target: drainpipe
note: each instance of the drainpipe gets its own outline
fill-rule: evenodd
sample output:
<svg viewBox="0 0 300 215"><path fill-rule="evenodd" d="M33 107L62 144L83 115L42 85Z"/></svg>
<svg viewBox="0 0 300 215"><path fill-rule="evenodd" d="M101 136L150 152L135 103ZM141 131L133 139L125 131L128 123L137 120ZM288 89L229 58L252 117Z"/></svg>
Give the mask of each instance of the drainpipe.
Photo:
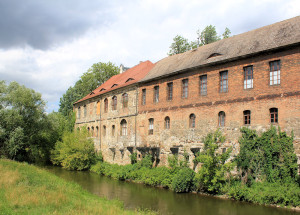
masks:
<svg viewBox="0 0 300 215"><path fill-rule="evenodd" d="M138 108L138 85L137 83L136 90L136 107L135 122L135 149L137 145L137 122Z"/></svg>
<svg viewBox="0 0 300 215"><path fill-rule="evenodd" d="M102 138L101 131L102 131L101 127L102 129L101 125L101 121L102 111L101 113L102 108L101 101L101 97L98 99L100 99L99 103L100 101L100 112L99 116L100 114L99 119L99 123L100 121L99 126L100 126L99 129L100 133L99 136L100 134L99 142L99 146L100 152L102 147L101 146L101 136Z"/></svg>

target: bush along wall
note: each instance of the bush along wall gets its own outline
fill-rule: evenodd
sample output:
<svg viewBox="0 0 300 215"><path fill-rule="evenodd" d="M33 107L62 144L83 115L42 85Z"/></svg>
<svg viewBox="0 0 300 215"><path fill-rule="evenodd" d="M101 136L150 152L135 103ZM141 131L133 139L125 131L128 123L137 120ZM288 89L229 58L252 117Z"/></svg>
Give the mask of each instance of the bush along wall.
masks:
<svg viewBox="0 0 300 215"><path fill-rule="evenodd" d="M188 163L185 158L180 160L177 156L168 156L169 167L157 167L153 168L151 154L146 155L141 161L136 161L136 156L132 158L132 164L121 166L123 165L111 164L103 161L99 161L89 169L99 174L120 180L130 180L147 185L163 187L179 193L195 191L217 195L226 195L230 198L238 200L262 204L272 204L295 207L300 205L300 195L299 178L297 174L297 161L293 146L293 135L289 136L273 127L259 136L254 130L247 128L241 128L240 149L240 154L236 156L233 160L229 160L232 150L230 149L223 153L218 153L220 145L226 140L219 131L208 134L204 139L204 149L194 160L195 164L200 163L201 167L197 173L188 167ZM236 167L239 173L231 176L231 172Z"/></svg>

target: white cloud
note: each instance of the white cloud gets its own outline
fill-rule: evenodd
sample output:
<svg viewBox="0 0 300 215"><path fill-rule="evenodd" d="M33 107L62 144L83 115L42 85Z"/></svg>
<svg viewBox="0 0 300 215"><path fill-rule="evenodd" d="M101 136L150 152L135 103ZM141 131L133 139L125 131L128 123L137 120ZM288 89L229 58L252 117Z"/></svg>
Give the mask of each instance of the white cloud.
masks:
<svg viewBox="0 0 300 215"><path fill-rule="evenodd" d="M104 14L111 13L113 21L108 20L106 24L93 25L91 29L62 43L57 44L46 50L40 50L29 47L0 50L0 78L9 81L15 80L37 91L42 93L44 99L48 101L47 111L57 110L59 99L69 86L73 85L79 78L92 64L100 61L105 62L109 61L131 67L137 64L141 61L148 60L155 62L165 57L173 38L178 34L193 40L197 39L196 31L210 24L215 25L220 35L225 27L229 27L234 35L282 20L296 16L300 8L298 1L294 0L288 1L281 0L263 1L240 1L190 1L186 2L178 0L174 1L142 0L144 1L118 1L110 6ZM95 14L91 14L92 20L96 20Z"/></svg>

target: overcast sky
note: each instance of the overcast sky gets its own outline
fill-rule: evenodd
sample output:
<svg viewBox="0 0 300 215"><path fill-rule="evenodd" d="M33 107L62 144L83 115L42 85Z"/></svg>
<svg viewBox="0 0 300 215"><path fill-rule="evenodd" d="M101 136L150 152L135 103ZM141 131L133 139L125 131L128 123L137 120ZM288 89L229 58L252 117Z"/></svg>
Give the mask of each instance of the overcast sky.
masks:
<svg viewBox="0 0 300 215"><path fill-rule="evenodd" d="M197 37L196 31L210 24L216 26L217 32L221 35L227 26L234 35L300 15L300 0L255 0L251 1L227 0L214 1L190 0L110 0L90 0L0 0L0 79L8 82L16 81L41 93L43 98L47 103L47 112L57 111L59 107L59 99L68 88L73 85L79 78L93 63L111 61L118 66L122 63L125 67L131 67L142 61L149 60L155 62L167 56L172 39L178 34L195 41Z"/></svg>

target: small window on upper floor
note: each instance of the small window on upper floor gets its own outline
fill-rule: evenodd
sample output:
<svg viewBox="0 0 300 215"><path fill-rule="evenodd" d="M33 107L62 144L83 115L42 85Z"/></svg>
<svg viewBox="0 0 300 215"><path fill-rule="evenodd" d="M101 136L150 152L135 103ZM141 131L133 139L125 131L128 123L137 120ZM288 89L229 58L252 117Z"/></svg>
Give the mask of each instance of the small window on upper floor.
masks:
<svg viewBox="0 0 300 215"><path fill-rule="evenodd" d="M142 97L141 102L142 100L142 105L145 105L146 103L146 89L142 89Z"/></svg>
<svg viewBox="0 0 300 215"><path fill-rule="evenodd" d="M122 96L122 100L123 108L127 108L128 106L128 94L126 93L125 92Z"/></svg>
<svg viewBox="0 0 300 215"><path fill-rule="evenodd" d="M188 96L188 79L183 79L182 82L182 98L187 98Z"/></svg>
<svg viewBox="0 0 300 215"><path fill-rule="evenodd" d="M155 86L154 89L154 103L158 103L159 101L159 86Z"/></svg>
<svg viewBox="0 0 300 215"><path fill-rule="evenodd" d="M117 108L117 96L113 96L112 99L112 110L116 110Z"/></svg>
<svg viewBox="0 0 300 215"><path fill-rule="evenodd" d="M224 111L220 111L218 115L218 123L219 127L224 127L225 125L225 118L226 116Z"/></svg>
<svg viewBox="0 0 300 215"><path fill-rule="evenodd" d="M104 112L107 113L108 111L108 100L106 97L104 100Z"/></svg>
<svg viewBox="0 0 300 215"><path fill-rule="evenodd" d="M270 120L271 124L275 124L278 123L278 108L271 108L270 111Z"/></svg>
<svg viewBox="0 0 300 215"><path fill-rule="evenodd" d="M191 128L195 128L195 121L196 117L195 114L190 114L189 119L189 127Z"/></svg>
<svg viewBox="0 0 300 215"><path fill-rule="evenodd" d="M243 110L244 121L244 125L250 125L251 123L251 111L249 110L245 110L244 112Z"/></svg>
<svg viewBox="0 0 300 215"><path fill-rule="evenodd" d="M151 118L149 120L149 128L148 133L149 135L153 135L154 125L154 120L155 119Z"/></svg>
<svg viewBox="0 0 300 215"><path fill-rule="evenodd" d="M171 83L167 83L167 100L171 101L173 97L173 82L169 82Z"/></svg>
<svg viewBox="0 0 300 215"><path fill-rule="evenodd" d="M91 127L92 129L91 128L92 133L92 137L96 136L95 135L95 131L93 126Z"/></svg>
<svg viewBox="0 0 300 215"><path fill-rule="evenodd" d="M244 89L249 89L253 88L253 66L248 66L244 67Z"/></svg>
<svg viewBox="0 0 300 215"><path fill-rule="evenodd" d="M170 129L170 119L167 115L167 117L165 117L165 129Z"/></svg>
<svg viewBox="0 0 300 215"><path fill-rule="evenodd" d="M99 128L100 127L96 126L96 137L100 136L99 135Z"/></svg>
<svg viewBox="0 0 300 215"><path fill-rule="evenodd" d="M80 107L78 107L77 116L78 119L80 119L81 115L81 111Z"/></svg>
<svg viewBox="0 0 300 215"><path fill-rule="evenodd" d="M228 71L223 71L221 72L220 73L220 92L228 92Z"/></svg>
<svg viewBox="0 0 300 215"><path fill-rule="evenodd" d="M103 135L105 138L106 134L106 126L104 124L103 129Z"/></svg>
<svg viewBox="0 0 300 215"><path fill-rule="evenodd" d="M204 75L200 76L200 95L204 96L207 95L207 75Z"/></svg>
<svg viewBox="0 0 300 215"><path fill-rule="evenodd" d="M88 116L87 115L87 108L85 104L84 106L84 117Z"/></svg>
<svg viewBox="0 0 300 215"><path fill-rule="evenodd" d="M280 60L275 60L277 61L273 61L269 63L270 65L270 85L279 85L280 83L280 72L281 64Z"/></svg>

